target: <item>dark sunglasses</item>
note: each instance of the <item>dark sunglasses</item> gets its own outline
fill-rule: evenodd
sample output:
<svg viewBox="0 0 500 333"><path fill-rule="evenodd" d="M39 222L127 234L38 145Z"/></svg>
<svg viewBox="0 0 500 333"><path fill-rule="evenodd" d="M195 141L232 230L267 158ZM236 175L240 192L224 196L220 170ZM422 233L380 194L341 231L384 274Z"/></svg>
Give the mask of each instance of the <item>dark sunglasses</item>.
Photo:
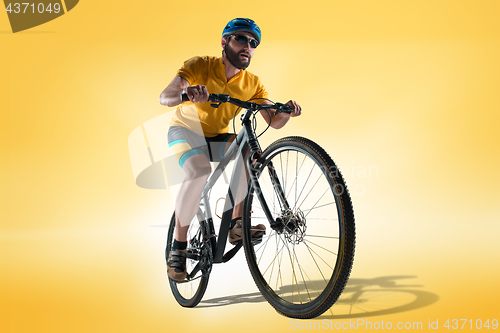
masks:
<svg viewBox="0 0 500 333"><path fill-rule="evenodd" d="M243 45L245 45L248 43L250 43L250 47L255 48L259 45L259 42L255 39L249 37L245 35L232 35L236 41Z"/></svg>

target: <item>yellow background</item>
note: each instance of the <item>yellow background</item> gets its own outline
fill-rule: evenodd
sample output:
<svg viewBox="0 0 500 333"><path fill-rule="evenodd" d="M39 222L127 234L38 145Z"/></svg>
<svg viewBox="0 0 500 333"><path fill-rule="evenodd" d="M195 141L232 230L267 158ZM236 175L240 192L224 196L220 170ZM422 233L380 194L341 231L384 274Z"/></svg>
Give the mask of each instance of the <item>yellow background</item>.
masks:
<svg viewBox="0 0 500 333"><path fill-rule="evenodd" d="M290 319L280 316L258 295L241 252L232 262L215 266L204 301L195 309L180 308L171 295L165 274L163 249L172 203L167 191L141 189L134 184L126 140L135 127L171 109L160 106L157 98L184 60L194 55L220 55L220 34L225 23L236 16L253 17L263 30L262 43L255 53L250 70L260 76L274 101L298 100L305 113L280 130L263 136L263 147L279 136L301 135L319 142L341 167L351 190L357 225L356 256L350 282L342 299L321 318L341 322L362 318L380 322L405 322L438 320L441 327L446 319L499 319L499 258L500 176L498 172L500 132L500 1L266 1L238 2L110 1L82 0L69 14L25 32L11 34L6 12L0 15L1 206L0 253L0 332L169 332L176 329L212 331L271 332L290 330ZM368 291L354 303L348 298L359 288Z"/></svg>

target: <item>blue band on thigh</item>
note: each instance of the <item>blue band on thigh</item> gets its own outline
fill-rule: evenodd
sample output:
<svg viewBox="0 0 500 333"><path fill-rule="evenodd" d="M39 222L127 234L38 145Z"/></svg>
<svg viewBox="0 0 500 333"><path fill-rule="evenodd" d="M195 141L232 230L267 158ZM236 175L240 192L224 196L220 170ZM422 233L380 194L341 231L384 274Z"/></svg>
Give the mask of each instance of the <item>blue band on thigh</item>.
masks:
<svg viewBox="0 0 500 333"><path fill-rule="evenodd" d="M219 149L219 155L221 159L223 158L225 150L225 147L228 140L232 137L233 137L232 135L228 135L224 140L224 144L221 144L220 148Z"/></svg>
<svg viewBox="0 0 500 333"><path fill-rule="evenodd" d="M171 147L176 144L181 143L187 143L187 141L185 140L176 140L174 141L170 143L169 142L169 147Z"/></svg>
<svg viewBox="0 0 500 333"><path fill-rule="evenodd" d="M202 150L198 149L192 149L183 154L179 161L180 166L183 167L184 162L190 157L197 154L204 154L204 152Z"/></svg>

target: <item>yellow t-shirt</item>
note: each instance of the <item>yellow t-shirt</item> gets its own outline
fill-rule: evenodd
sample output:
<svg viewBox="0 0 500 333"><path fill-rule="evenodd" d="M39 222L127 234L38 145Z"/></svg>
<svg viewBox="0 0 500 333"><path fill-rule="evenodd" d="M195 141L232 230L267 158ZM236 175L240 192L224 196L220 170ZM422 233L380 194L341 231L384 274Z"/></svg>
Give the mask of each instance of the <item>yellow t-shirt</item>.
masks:
<svg viewBox="0 0 500 333"><path fill-rule="evenodd" d="M203 56L205 57L194 57L186 61L182 67L178 70L177 75L182 77L188 81L191 86L196 85L205 85L209 93L222 94L227 94L235 98L246 101L252 98L267 98L268 94L257 76L243 69L236 75L228 81L225 76L225 67L221 57ZM235 105L228 103L223 103L217 108L210 106L210 102L204 103L193 103L189 101L179 105L171 122L171 126L180 126L188 128L196 132L201 127L204 133L197 133L209 137L213 137L219 134L228 132L228 126L237 108ZM262 101L256 100L255 102L259 103Z"/></svg>

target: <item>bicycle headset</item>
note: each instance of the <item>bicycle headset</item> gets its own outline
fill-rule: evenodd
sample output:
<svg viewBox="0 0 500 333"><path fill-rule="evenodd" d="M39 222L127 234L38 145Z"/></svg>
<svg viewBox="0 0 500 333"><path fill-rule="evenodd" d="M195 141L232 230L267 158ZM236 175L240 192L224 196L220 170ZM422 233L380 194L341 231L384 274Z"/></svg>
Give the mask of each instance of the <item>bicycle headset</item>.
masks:
<svg viewBox="0 0 500 333"><path fill-rule="evenodd" d="M253 35L260 44L261 38L261 30L253 20L246 18L237 18L230 21L225 27L223 31L222 38L233 34L236 32L247 32Z"/></svg>

